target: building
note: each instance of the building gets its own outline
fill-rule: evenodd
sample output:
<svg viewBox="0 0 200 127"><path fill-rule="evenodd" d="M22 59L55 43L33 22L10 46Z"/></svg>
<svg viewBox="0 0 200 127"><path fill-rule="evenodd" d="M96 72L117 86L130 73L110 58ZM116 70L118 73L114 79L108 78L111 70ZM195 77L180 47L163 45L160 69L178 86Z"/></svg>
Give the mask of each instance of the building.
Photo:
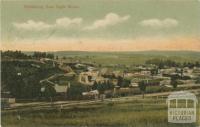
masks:
<svg viewBox="0 0 200 127"><path fill-rule="evenodd" d="M98 71L92 71L88 72L83 72L79 74L79 76L78 81L83 84L86 85L90 85L91 87L94 83L94 81L98 76L99 75Z"/></svg>
<svg viewBox="0 0 200 127"><path fill-rule="evenodd" d="M109 79L107 78L103 78L105 77L100 76L98 71L90 71L88 72L83 72L79 74L79 82L85 85L87 85L91 86L95 83L93 82L101 83L108 82Z"/></svg>
<svg viewBox="0 0 200 127"><path fill-rule="evenodd" d="M67 92L70 87L70 83L69 81L67 85L66 85L51 84L50 88L51 87L54 88L54 89L56 93L56 97L66 98L67 96ZM45 93L45 92L48 87L48 85L45 85L41 87L41 92L44 93Z"/></svg>
<svg viewBox="0 0 200 127"><path fill-rule="evenodd" d="M9 108L11 105L12 104L16 102L16 99L10 95L10 92L1 92L1 107L2 109Z"/></svg>
<svg viewBox="0 0 200 127"><path fill-rule="evenodd" d="M99 93L99 91L97 90L92 90L94 91L84 92L82 94L84 98L87 98L94 99L98 99Z"/></svg>

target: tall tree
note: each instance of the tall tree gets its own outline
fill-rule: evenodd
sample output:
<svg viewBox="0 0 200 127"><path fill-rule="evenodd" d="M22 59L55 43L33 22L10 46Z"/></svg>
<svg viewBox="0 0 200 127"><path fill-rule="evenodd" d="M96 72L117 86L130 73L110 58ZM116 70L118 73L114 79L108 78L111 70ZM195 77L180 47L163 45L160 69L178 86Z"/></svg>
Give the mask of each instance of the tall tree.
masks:
<svg viewBox="0 0 200 127"><path fill-rule="evenodd" d="M174 89L177 88L178 84L177 79L173 77L171 77L171 82L170 83L173 87Z"/></svg>
<svg viewBox="0 0 200 127"><path fill-rule="evenodd" d="M45 97L50 99L51 103L53 99L54 96L55 98L56 93L55 89L50 85L46 85L45 88L44 95Z"/></svg>
<svg viewBox="0 0 200 127"><path fill-rule="evenodd" d="M117 85L120 86L122 86L123 81L123 77L119 76L118 79Z"/></svg>
<svg viewBox="0 0 200 127"><path fill-rule="evenodd" d="M140 91L142 92L143 98L144 100L144 95L146 91L146 89L147 83L143 80L141 81L140 81L138 85L139 85Z"/></svg>

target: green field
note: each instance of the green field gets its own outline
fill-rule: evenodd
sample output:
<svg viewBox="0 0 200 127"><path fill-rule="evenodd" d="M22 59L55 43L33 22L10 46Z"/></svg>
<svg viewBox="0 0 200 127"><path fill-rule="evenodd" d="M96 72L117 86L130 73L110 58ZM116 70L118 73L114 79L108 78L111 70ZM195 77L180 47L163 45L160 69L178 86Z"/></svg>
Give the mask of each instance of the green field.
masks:
<svg viewBox="0 0 200 127"><path fill-rule="evenodd" d="M144 64L146 60L153 59L153 58L164 59L174 60L174 61L182 63L183 62L192 62L199 61L200 63L200 52L188 51L143 51L123 52L96 52L78 51L59 51L55 52L50 52L48 53L53 53L54 55L60 57L58 58L66 57L66 61L70 62L71 61L75 61L80 60L78 61L85 62L101 64L107 66L115 64L132 65ZM24 52L29 55L33 54L33 52Z"/></svg>
<svg viewBox="0 0 200 127"><path fill-rule="evenodd" d="M184 62L192 62L199 61L200 63L200 52L184 51L169 51L171 52L165 51L149 51L131 52L69 52L62 51L58 52L54 52L54 54L60 56L58 57L62 57L71 58L71 60L79 60L82 62L87 62L100 64L110 66L108 65L116 64L133 65L144 64L147 60L156 58L161 59L166 59L173 60L177 62L183 63Z"/></svg>
<svg viewBox="0 0 200 127"><path fill-rule="evenodd" d="M85 127L103 127L107 126L116 127L196 127L198 124L173 124L167 122L167 107L165 99L161 100L152 99L148 98L143 100L142 99L138 100L123 102L105 102L96 104L76 106L72 107L65 108L61 110L52 108L47 110L29 111L20 112L20 111L11 112L7 112L2 114L2 126L5 127L80 127L78 126ZM16 118L19 113L21 115L20 120Z"/></svg>

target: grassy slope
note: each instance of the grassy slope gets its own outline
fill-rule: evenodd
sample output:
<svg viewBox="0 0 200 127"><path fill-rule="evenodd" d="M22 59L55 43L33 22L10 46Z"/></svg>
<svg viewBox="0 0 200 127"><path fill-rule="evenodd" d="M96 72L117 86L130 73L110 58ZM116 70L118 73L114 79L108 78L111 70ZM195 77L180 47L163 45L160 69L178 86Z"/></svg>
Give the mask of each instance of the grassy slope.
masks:
<svg viewBox="0 0 200 127"><path fill-rule="evenodd" d="M39 111L35 112L25 113L21 115L21 120L17 120L17 116L16 113L12 114L4 114L2 117L2 125L6 125L4 126L9 127L51 127L84 126L99 126L97 127L103 126L122 127L120 126L129 127L194 127L194 124L171 124L167 122L167 108L165 100L156 101L149 99L144 100L136 100L131 102L119 103L108 103L96 104L78 107L73 107L70 109L63 109L61 112L58 110Z"/></svg>

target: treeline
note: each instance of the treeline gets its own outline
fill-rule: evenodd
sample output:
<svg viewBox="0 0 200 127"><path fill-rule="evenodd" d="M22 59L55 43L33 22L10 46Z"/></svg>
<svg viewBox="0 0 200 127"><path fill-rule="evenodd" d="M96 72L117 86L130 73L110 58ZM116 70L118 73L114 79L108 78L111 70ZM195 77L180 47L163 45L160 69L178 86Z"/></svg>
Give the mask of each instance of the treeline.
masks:
<svg viewBox="0 0 200 127"><path fill-rule="evenodd" d="M193 63L191 62L185 62L183 63L183 67L187 67L192 68L196 66L196 67L200 67L200 63L197 61Z"/></svg>
<svg viewBox="0 0 200 127"><path fill-rule="evenodd" d="M151 59L146 61L145 63L148 64L153 64L159 67L160 69L166 67L164 66L171 67L187 67L192 68L196 66L196 67L200 67L200 65L199 61L193 62L186 62L182 63L167 59L160 59L154 58L156 59Z"/></svg>
<svg viewBox="0 0 200 127"><path fill-rule="evenodd" d="M44 52L34 52L32 56L34 58L45 58L54 59L54 54L52 54Z"/></svg>
<svg viewBox="0 0 200 127"><path fill-rule="evenodd" d="M1 51L1 54L2 58L6 58L19 59L28 59L37 58L35 59L45 58L54 59L54 54L50 53L42 52L33 52L33 53L32 55L28 55L20 51L15 50L17 51L13 51L7 50L9 51Z"/></svg>
<svg viewBox="0 0 200 127"><path fill-rule="evenodd" d="M7 50L9 51L1 51L1 54L2 58L10 58L23 59L28 59L32 57L30 56L25 54L20 51L13 51Z"/></svg>

